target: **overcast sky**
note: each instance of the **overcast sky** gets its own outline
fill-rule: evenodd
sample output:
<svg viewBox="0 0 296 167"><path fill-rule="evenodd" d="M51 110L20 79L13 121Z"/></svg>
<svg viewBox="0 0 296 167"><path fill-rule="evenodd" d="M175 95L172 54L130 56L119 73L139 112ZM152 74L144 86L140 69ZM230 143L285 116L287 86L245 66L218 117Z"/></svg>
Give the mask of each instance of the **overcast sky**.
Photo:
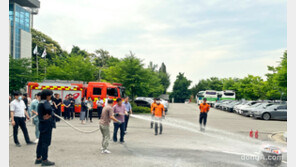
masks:
<svg viewBox="0 0 296 167"><path fill-rule="evenodd" d="M39 14L34 17L34 28L50 36L60 44L63 49L70 51L73 44L90 52L101 48L107 50L115 57L122 58L132 50L147 66L150 60L157 64L165 63L168 71L171 75L171 89L178 73L183 71L186 77L194 82L190 86L197 84L199 80L215 76L220 78L227 77L244 77L249 74L263 76L267 73L267 65L277 65L280 58L287 47L287 4L286 0L173 0L167 1L161 0L157 1L151 0L128 0L120 1L110 0L106 1L96 0L41 0Z"/></svg>

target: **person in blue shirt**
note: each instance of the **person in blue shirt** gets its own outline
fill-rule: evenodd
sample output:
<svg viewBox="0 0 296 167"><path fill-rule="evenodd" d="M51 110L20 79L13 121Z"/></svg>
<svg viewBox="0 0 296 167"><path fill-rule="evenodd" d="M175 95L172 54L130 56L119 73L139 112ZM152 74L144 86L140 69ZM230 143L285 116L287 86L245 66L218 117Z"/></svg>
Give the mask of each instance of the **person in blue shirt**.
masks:
<svg viewBox="0 0 296 167"><path fill-rule="evenodd" d="M39 127L39 122L38 113L38 109L37 111L38 106L41 96L41 92L38 93L34 96L36 97L32 102L30 106L31 112L32 112L32 116L36 116L33 119L33 123L35 126L35 132L36 140L33 142L38 143L40 134Z"/></svg>
<svg viewBox="0 0 296 167"><path fill-rule="evenodd" d="M125 135L127 132L127 128L130 114L132 114L132 108L130 103L129 102L129 97L126 97L124 100L123 104L125 105L126 110L128 114L129 115L125 115Z"/></svg>

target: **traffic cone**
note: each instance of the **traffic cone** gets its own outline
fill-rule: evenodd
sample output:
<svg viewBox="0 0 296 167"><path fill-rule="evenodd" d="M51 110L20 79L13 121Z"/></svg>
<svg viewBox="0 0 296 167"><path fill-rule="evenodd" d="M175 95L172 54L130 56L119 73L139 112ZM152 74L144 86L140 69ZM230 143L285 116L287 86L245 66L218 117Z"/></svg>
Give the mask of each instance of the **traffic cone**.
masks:
<svg viewBox="0 0 296 167"><path fill-rule="evenodd" d="M255 132L255 138L258 139L258 133L259 133L257 129Z"/></svg>
<svg viewBox="0 0 296 167"><path fill-rule="evenodd" d="M250 132L249 131L249 135L252 139L253 137L253 133L252 128Z"/></svg>

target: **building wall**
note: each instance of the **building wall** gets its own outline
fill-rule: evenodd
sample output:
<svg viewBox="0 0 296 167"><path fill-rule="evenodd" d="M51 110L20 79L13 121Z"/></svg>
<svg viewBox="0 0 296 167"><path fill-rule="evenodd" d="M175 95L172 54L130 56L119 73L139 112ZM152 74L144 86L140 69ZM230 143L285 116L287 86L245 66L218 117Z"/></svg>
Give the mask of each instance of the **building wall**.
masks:
<svg viewBox="0 0 296 167"><path fill-rule="evenodd" d="M28 32L23 30L19 30L21 31L20 35L21 33L20 44L21 44L20 47L20 53L21 57L19 58L31 58L32 56L32 37L31 33Z"/></svg>
<svg viewBox="0 0 296 167"><path fill-rule="evenodd" d="M22 41L26 43L22 44L21 43L21 31L25 31L30 34L30 11L27 10L19 5L15 3L10 3L9 6L9 16L11 29L10 34L11 32L10 49L11 54L14 58L19 59L17 58L27 57L28 55L26 51L28 49L22 48L25 49L25 50L21 51L21 44L23 47L28 46L27 43L32 41L30 36L29 38L27 34L23 33L24 35L23 39ZM21 56L22 52L26 54L27 55ZM25 41L26 39L30 41Z"/></svg>

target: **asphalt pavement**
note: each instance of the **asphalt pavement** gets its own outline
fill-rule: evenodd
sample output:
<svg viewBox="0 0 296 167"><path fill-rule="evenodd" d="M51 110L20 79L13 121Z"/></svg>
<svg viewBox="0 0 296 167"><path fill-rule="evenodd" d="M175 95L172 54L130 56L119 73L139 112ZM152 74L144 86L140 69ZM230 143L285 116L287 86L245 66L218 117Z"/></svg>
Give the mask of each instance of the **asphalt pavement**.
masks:
<svg viewBox="0 0 296 167"><path fill-rule="evenodd" d="M116 166L120 167L131 166L141 166L148 167L161 166L168 167L172 166L189 167L194 166L207 167L227 166L234 167L241 166L246 167L259 166L263 166L258 159L262 146L268 144L280 147L284 152L284 161L280 166L286 166L286 144L273 141L269 136L275 133L287 130L287 121L268 121L258 120L219 110L211 109L208 115L208 124L205 132L199 131L198 117L199 113L195 104L171 104L166 117L163 121L163 134L155 136L154 129L150 129L150 115L144 114L138 114L130 118L128 129L124 144L110 142L109 150L113 153L109 154L101 154L100 148L102 135L99 131L89 134L81 133L72 129L64 122L57 123L57 128L53 130L53 134L52 143L49 149L49 160L54 161L56 166L65 167L78 167L85 166L89 167L102 166ZM10 166L22 167L39 165L34 165L36 145L26 145L21 130L19 130L19 140L23 147L16 147L11 136L9 139L9 162ZM80 124L79 118L69 121L73 126L85 131L90 131L98 128L98 119L94 118L92 123L89 122L84 125ZM30 121L27 125L31 140L35 140L34 131L34 127ZM259 139L254 139L249 138L249 132L251 129L259 131ZM113 123L110 127L112 135L113 129ZM10 125L10 134L12 134L12 129Z"/></svg>

